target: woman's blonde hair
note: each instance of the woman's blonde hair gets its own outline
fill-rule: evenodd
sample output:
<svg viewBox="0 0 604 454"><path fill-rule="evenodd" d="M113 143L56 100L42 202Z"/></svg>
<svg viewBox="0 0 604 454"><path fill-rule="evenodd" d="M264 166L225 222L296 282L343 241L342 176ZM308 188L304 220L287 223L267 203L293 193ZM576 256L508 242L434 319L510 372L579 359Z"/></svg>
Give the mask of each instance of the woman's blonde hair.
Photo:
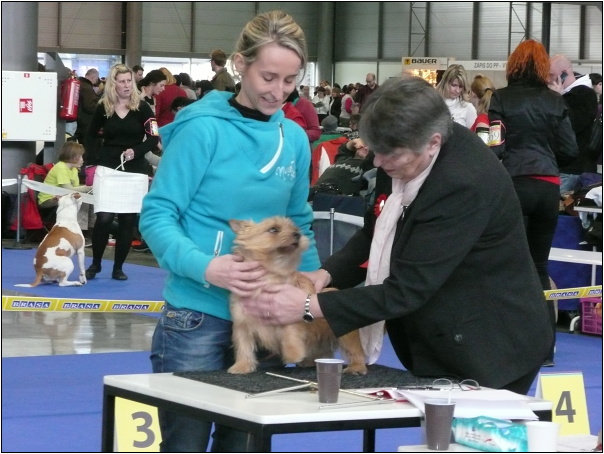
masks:
<svg viewBox="0 0 604 454"><path fill-rule="evenodd" d="M307 45L304 33L291 16L284 12L280 11L272 11L257 15L255 18L248 22L242 31L236 44L234 54L238 53L242 55L246 65L249 65L256 60L260 49L266 44L275 43L281 46L289 49L295 52L301 60L301 70L305 71L307 59ZM233 54L230 61L233 62Z"/></svg>
<svg viewBox="0 0 604 454"><path fill-rule="evenodd" d="M436 88L443 98L447 98L450 83L456 79L462 84L462 92L459 97L460 102L468 101L469 97L469 87L467 78L467 74L463 65L453 64L447 68L440 82L437 84Z"/></svg>
<svg viewBox="0 0 604 454"><path fill-rule="evenodd" d="M121 74L130 74L132 78L132 71L128 66L121 64L116 64L111 68L107 77L102 98L99 102L103 104L107 118L108 117L112 116L115 111L115 106L118 102L118 97L116 89L116 77ZM141 98L140 93L133 79L132 81L132 87L129 99L128 106L127 106L129 110L138 110Z"/></svg>
<svg viewBox="0 0 604 454"><path fill-rule="evenodd" d="M471 85L471 91L476 94L477 98L478 98L477 113L480 114L484 113L488 114L488 112L492 95L495 90L495 88L492 82L488 77L480 75L476 75Z"/></svg>
<svg viewBox="0 0 604 454"><path fill-rule="evenodd" d="M163 67L159 68L159 70L166 75L167 79L166 85L172 85L176 83L176 79L175 78L169 70L165 67Z"/></svg>

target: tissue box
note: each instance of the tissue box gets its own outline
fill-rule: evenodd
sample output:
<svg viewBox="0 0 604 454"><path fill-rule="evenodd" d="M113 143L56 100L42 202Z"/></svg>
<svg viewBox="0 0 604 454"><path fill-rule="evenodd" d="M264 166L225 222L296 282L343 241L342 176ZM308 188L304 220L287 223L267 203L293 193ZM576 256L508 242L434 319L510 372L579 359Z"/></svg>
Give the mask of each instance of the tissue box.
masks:
<svg viewBox="0 0 604 454"><path fill-rule="evenodd" d="M482 416L474 418L455 418L452 427L456 443L487 452L527 452L528 447L526 427L522 424L517 424L502 420Z"/></svg>

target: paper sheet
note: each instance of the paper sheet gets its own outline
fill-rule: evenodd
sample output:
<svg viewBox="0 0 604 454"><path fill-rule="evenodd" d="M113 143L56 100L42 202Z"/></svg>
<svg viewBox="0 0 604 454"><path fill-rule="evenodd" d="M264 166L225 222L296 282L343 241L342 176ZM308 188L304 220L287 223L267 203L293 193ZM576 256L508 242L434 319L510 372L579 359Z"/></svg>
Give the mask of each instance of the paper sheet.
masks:
<svg viewBox="0 0 604 454"><path fill-rule="evenodd" d="M438 398L451 399L455 404L454 418L471 418L481 416L487 416L492 418L512 420L539 420L534 412L528 407L527 402L532 398L505 390L484 389L473 391L464 391L456 389L450 391L438 390L418 391L398 390L408 401L424 412L424 400Z"/></svg>

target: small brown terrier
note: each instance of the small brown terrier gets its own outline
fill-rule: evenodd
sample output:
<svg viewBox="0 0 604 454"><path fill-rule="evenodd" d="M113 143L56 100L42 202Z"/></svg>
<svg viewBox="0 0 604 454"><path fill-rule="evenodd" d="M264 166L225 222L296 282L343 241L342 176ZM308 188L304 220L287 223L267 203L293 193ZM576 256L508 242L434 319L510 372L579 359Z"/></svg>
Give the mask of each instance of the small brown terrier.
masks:
<svg viewBox="0 0 604 454"><path fill-rule="evenodd" d="M361 345L358 331L353 331L337 339L324 319L316 319L310 323L302 321L288 325L265 325L259 320L246 314L236 295L231 295L230 306L233 322L233 341L235 349L235 363L227 372L239 374L255 372L258 362L256 356L257 347L261 347L280 356L285 364L298 364L311 367L315 358L331 358L339 345L349 365L343 372L358 374L367 374L364 351ZM298 287L309 293L314 293L315 289L311 280L297 271L302 253L308 248L309 240L290 219L283 217L270 217L259 223L248 221L231 220L230 225L236 234L234 253L242 256L247 261L259 261L268 271L267 282L271 284L280 284L287 283Z"/></svg>

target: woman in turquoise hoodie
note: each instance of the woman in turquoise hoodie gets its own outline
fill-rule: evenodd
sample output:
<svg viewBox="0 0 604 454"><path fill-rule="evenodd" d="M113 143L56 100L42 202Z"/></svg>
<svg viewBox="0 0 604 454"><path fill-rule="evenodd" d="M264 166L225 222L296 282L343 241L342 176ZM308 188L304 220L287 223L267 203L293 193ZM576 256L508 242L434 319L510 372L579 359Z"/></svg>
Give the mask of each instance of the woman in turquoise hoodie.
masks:
<svg viewBox="0 0 604 454"><path fill-rule="evenodd" d="M151 358L154 372L227 369L232 363L229 293L247 295L256 289L264 271L256 262L245 262L231 253L234 235L228 223L232 219L259 221L277 215L290 217L312 241L302 260L300 270L310 272L318 269L320 265L311 229L313 213L307 202L310 159L307 135L297 124L285 118L281 106L296 85L300 71L306 64L306 44L304 33L288 14L276 11L259 15L244 27L232 57L232 63L241 77L241 91L237 94L213 90L199 101L181 110L174 122L160 129L164 153L150 191L144 200L139 228L161 266L169 271L163 295L166 303L153 338ZM161 450L167 452L201 452L207 449L211 425L174 413L160 412ZM228 452L245 451L247 434L217 425L212 450Z"/></svg>

